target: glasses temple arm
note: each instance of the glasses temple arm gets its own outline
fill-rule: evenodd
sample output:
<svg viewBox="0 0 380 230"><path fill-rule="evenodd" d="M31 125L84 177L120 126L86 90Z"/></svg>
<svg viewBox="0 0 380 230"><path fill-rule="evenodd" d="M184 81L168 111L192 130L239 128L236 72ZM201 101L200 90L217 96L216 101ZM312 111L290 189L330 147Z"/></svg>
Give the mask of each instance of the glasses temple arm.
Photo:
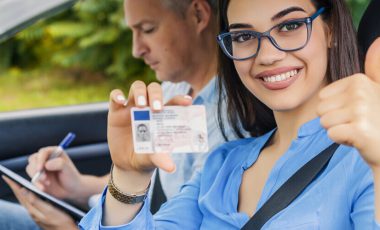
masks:
<svg viewBox="0 0 380 230"><path fill-rule="evenodd" d="M310 18L313 20L325 11L325 7L321 7L317 12L313 14Z"/></svg>

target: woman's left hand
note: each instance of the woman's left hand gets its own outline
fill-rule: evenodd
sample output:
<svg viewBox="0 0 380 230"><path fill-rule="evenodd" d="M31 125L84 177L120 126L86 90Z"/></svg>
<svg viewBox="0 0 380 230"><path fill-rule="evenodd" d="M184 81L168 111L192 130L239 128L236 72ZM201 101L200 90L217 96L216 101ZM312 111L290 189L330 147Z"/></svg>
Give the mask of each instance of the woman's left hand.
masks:
<svg viewBox="0 0 380 230"><path fill-rule="evenodd" d="M67 214L48 203L40 199L31 192L20 186L16 183L8 178L3 176L3 178L10 187L14 193L20 204L26 208L30 215L33 219L42 229L47 230L77 230L78 228L76 224L72 218Z"/></svg>
<svg viewBox="0 0 380 230"><path fill-rule="evenodd" d="M379 149L380 141L380 38L373 43L367 54L365 66L366 69L365 74L356 74L335 82L322 89L320 93L320 103L318 107L318 112L321 118L321 123L323 127L327 129L329 137L335 142L352 146L356 148L372 169L380 169L380 153Z"/></svg>

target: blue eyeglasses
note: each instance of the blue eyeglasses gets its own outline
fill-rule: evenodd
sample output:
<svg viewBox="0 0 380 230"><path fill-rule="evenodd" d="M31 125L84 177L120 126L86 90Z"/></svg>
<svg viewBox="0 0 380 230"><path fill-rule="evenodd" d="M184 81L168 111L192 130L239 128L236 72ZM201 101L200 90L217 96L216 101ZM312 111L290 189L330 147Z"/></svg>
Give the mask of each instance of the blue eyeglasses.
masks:
<svg viewBox="0 0 380 230"><path fill-rule="evenodd" d="M267 37L272 44L278 49L282 51L296 51L305 47L310 39L312 28L312 24L313 20L323 13L326 8L322 7L310 17L292 20L284 22L275 26L263 33L250 30L242 30L223 33L217 36L217 40L224 53L231 59L241 61L255 57L259 51L262 37Z"/></svg>

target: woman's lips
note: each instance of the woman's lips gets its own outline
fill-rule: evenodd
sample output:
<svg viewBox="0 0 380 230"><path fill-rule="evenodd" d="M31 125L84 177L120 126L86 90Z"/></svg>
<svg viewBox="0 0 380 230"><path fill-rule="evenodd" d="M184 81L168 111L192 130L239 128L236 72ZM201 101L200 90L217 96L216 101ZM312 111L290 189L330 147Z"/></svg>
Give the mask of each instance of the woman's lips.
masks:
<svg viewBox="0 0 380 230"><path fill-rule="evenodd" d="M277 70L276 74L271 75L267 75L259 78L264 87L270 90L281 90L287 88L293 84L299 77L302 70L303 69L290 69L287 71L279 73Z"/></svg>

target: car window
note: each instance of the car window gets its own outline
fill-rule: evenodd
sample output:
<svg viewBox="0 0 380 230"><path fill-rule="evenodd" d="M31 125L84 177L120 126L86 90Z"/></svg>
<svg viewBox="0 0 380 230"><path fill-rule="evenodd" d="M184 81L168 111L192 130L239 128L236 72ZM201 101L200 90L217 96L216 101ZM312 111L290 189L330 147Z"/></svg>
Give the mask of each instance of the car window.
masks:
<svg viewBox="0 0 380 230"><path fill-rule="evenodd" d="M82 104L107 101L109 93L113 88L120 88L126 91L133 80L140 79L148 82L153 80L153 74L144 64L141 60L134 59L131 54L131 32L126 28L123 17L123 0L111 0L107 1L89 0L84 1L66 0L30 0L26 1L16 0L0 0L0 112L8 111Z"/></svg>

